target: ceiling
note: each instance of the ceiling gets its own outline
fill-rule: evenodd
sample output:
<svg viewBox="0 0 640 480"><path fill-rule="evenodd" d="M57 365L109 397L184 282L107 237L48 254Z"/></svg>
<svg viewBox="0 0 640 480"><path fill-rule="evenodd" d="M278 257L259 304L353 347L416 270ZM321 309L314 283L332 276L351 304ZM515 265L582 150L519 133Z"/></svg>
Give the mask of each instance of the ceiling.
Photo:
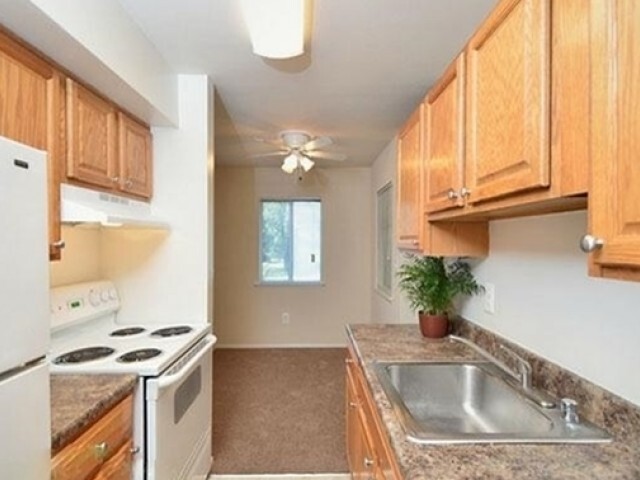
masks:
<svg viewBox="0 0 640 480"><path fill-rule="evenodd" d="M458 52L497 0L312 0L306 52L302 57L283 61L266 60L252 54L249 36L243 21L239 0L119 0L173 68L179 73L205 73L210 75L216 88L216 163L223 165L277 165L281 160L249 157L271 148L255 138L276 138L283 129L305 130L315 136L327 135L335 141L328 150L346 153L349 159L343 165L369 165L394 135L428 89ZM319 166L334 166L335 162L319 160Z"/></svg>

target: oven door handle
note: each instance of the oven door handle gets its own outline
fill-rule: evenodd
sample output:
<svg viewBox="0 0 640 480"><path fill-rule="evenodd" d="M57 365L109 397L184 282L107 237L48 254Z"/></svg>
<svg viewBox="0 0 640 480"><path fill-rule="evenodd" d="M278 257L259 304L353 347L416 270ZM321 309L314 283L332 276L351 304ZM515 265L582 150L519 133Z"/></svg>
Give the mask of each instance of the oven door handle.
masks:
<svg viewBox="0 0 640 480"><path fill-rule="evenodd" d="M150 382L150 387L147 391L147 400L155 400L161 396L160 392L185 379L192 371L201 360L213 347L218 339L213 335L207 335L206 340L198 350L196 354L177 372L173 374L165 375L159 377L153 381Z"/></svg>

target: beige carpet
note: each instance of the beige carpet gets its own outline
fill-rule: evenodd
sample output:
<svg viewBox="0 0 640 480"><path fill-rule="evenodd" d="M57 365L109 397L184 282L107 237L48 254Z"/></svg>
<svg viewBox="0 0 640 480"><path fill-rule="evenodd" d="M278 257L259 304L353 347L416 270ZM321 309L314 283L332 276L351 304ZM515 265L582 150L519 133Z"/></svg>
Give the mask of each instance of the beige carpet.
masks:
<svg viewBox="0 0 640 480"><path fill-rule="evenodd" d="M214 354L213 454L214 458L213 473L227 474L339 473L348 472L345 453L344 372L345 349L318 349L219 349Z"/></svg>

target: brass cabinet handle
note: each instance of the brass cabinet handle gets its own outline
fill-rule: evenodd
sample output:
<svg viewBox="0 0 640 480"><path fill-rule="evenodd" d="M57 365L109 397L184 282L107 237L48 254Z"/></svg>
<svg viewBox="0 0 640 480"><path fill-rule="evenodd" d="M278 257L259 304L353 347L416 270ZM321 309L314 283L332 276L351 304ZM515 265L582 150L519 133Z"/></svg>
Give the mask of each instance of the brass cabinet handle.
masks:
<svg viewBox="0 0 640 480"><path fill-rule="evenodd" d="M66 244L64 240L60 240L53 242L52 245L53 248L61 249L65 248Z"/></svg>
<svg viewBox="0 0 640 480"><path fill-rule="evenodd" d="M374 466L374 460L367 457L365 457L363 461L364 467L368 469Z"/></svg>
<svg viewBox="0 0 640 480"><path fill-rule="evenodd" d="M471 192L467 187L463 187L460 191L460 197L465 198L469 197L471 193Z"/></svg>
<svg viewBox="0 0 640 480"><path fill-rule="evenodd" d="M97 458L101 460L102 460L106 459L107 453L108 455L109 446L107 442L102 442L100 443L95 445L94 448L94 452Z"/></svg>
<svg viewBox="0 0 640 480"><path fill-rule="evenodd" d="M453 200L457 199L459 196L459 194L452 188L450 188L447 193L447 195L448 199Z"/></svg>

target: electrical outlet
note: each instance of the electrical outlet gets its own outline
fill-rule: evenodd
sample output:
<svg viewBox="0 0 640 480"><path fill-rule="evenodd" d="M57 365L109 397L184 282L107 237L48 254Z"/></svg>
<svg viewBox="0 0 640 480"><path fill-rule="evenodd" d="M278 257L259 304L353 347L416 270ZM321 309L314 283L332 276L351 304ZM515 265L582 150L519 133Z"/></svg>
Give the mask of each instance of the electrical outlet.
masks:
<svg viewBox="0 0 640 480"><path fill-rule="evenodd" d="M496 294L495 289L495 285L491 283L485 283L484 286L485 291L484 294L484 311L490 314L495 314L495 298Z"/></svg>
<svg viewBox="0 0 640 480"><path fill-rule="evenodd" d="M290 317L289 313L285 312L281 314L281 321L283 325L287 325L290 324Z"/></svg>

